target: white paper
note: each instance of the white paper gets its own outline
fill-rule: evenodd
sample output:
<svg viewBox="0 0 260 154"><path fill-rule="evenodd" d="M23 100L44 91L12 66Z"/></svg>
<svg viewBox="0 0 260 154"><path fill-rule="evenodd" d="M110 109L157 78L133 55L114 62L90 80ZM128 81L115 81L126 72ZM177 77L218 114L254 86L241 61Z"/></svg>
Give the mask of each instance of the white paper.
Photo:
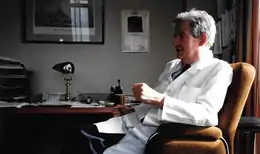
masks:
<svg viewBox="0 0 260 154"><path fill-rule="evenodd" d="M122 36L121 40L122 48L122 52L149 52L149 12L144 10L138 10L140 11L132 10L123 10L121 14L121 22Z"/></svg>
<svg viewBox="0 0 260 154"><path fill-rule="evenodd" d="M72 105L71 108L95 108L106 107L103 105L99 105L95 103L91 104L87 104L78 102L74 102L70 105Z"/></svg>
<svg viewBox="0 0 260 154"><path fill-rule="evenodd" d="M96 103L87 104L76 101L53 101L49 102L45 102L36 104L32 104L32 105L45 106L61 106L70 105L72 109L73 108L86 108L101 107L105 107L104 105L100 105Z"/></svg>
<svg viewBox="0 0 260 154"><path fill-rule="evenodd" d="M8 102L0 101L0 108L9 108L13 107L17 108L21 108L21 107L29 105L30 104L25 102L21 103L17 102L11 102L13 103Z"/></svg>
<svg viewBox="0 0 260 154"><path fill-rule="evenodd" d="M34 103L21 102L23 103L17 102L8 102L0 101L0 108L9 108L13 107L15 108L19 108L27 106L45 106L54 106L52 107L59 106L65 106L70 105L72 109L73 108L94 108L105 107L105 105L100 105L96 103L88 104L83 103L75 101L54 101Z"/></svg>
<svg viewBox="0 0 260 154"><path fill-rule="evenodd" d="M0 60L1 59L9 61L18 62L22 63L23 62L17 59L12 59L14 58L0 56Z"/></svg>

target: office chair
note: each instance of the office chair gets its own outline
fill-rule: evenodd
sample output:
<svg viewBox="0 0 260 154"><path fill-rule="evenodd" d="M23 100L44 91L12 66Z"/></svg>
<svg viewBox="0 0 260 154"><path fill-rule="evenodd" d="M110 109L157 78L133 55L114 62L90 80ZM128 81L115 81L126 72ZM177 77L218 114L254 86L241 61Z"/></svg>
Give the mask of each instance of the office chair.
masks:
<svg viewBox="0 0 260 154"><path fill-rule="evenodd" d="M231 64L231 66L233 69L233 79L231 85L229 86L224 105L223 106L219 113L219 122L218 126L214 127L198 127L181 124L177 127L183 127L182 131L174 132L175 124L164 124L159 127L157 133L150 137L146 146L145 154L207 154L234 154L234 139L236 131L239 121L250 91L251 87L255 77L255 69L252 65L245 63L240 62Z"/></svg>

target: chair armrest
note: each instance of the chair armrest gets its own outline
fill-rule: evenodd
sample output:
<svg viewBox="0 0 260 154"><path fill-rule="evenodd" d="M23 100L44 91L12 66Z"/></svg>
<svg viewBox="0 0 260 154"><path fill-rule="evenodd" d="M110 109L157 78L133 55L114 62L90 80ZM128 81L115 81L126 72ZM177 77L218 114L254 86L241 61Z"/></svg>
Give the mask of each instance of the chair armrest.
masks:
<svg viewBox="0 0 260 154"><path fill-rule="evenodd" d="M217 127L202 127L189 125L183 124L170 123L172 124L164 124L159 127L157 131L163 138L168 139L176 139L201 140L213 141L217 140L222 137L222 131Z"/></svg>
<svg viewBox="0 0 260 154"><path fill-rule="evenodd" d="M185 132L184 136L189 136L200 137L206 139L213 140L217 140L222 137L222 132L219 128L215 127L207 127L209 128L204 128L192 130L187 130L189 131Z"/></svg>

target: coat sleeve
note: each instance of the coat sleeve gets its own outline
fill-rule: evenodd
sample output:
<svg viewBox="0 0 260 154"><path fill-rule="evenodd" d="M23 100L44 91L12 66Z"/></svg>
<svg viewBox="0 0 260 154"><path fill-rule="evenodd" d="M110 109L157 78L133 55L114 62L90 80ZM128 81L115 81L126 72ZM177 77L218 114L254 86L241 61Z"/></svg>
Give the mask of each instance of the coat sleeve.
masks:
<svg viewBox="0 0 260 154"><path fill-rule="evenodd" d="M196 99L194 102L185 102L179 99L165 95L164 102L161 115L161 121L166 122L171 122L184 123L188 124L201 126L210 125L217 125L218 121L217 116L218 113L222 107L224 102L228 87L232 80L233 72L232 68L228 65L229 66L225 65L215 73L213 77L209 79L204 87L203 86L202 92Z"/></svg>
<svg viewBox="0 0 260 154"><path fill-rule="evenodd" d="M164 90L160 87L166 87L164 86L159 86L162 85L161 81L167 80L165 79L164 79L166 75L170 68L171 68L177 65L180 61L179 59L174 59L176 60L169 61L165 66L163 73L160 74L158 81L159 82L155 84L155 90L159 92L163 93ZM139 105L134 107L135 111L135 113L137 116L139 120L140 120L145 117L145 116L153 106L148 104L144 104L142 103ZM128 115L125 116L128 117Z"/></svg>

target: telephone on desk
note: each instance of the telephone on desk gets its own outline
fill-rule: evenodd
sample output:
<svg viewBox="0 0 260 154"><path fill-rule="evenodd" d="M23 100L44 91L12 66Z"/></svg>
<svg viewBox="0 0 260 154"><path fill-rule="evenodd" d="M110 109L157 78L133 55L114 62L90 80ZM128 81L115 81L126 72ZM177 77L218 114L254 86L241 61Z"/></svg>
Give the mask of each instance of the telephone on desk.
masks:
<svg viewBox="0 0 260 154"><path fill-rule="evenodd" d="M138 105L142 102L138 101L136 101L134 97L129 95L125 95L123 94L123 90L120 84L120 80L118 80L118 85L116 86L111 86L110 101L115 102L115 105L121 104L125 104L123 105L130 107Z"/></svg>
<svg viewBox="0 0 260 154"><path fill-rule="evenodd" d="M116 86L114 85L110 87L110 94L108 98L109 101L114 102L114 105L124 104L124 99L123 90L121 86L120 80L117 80L118 85Z"/></svg>

